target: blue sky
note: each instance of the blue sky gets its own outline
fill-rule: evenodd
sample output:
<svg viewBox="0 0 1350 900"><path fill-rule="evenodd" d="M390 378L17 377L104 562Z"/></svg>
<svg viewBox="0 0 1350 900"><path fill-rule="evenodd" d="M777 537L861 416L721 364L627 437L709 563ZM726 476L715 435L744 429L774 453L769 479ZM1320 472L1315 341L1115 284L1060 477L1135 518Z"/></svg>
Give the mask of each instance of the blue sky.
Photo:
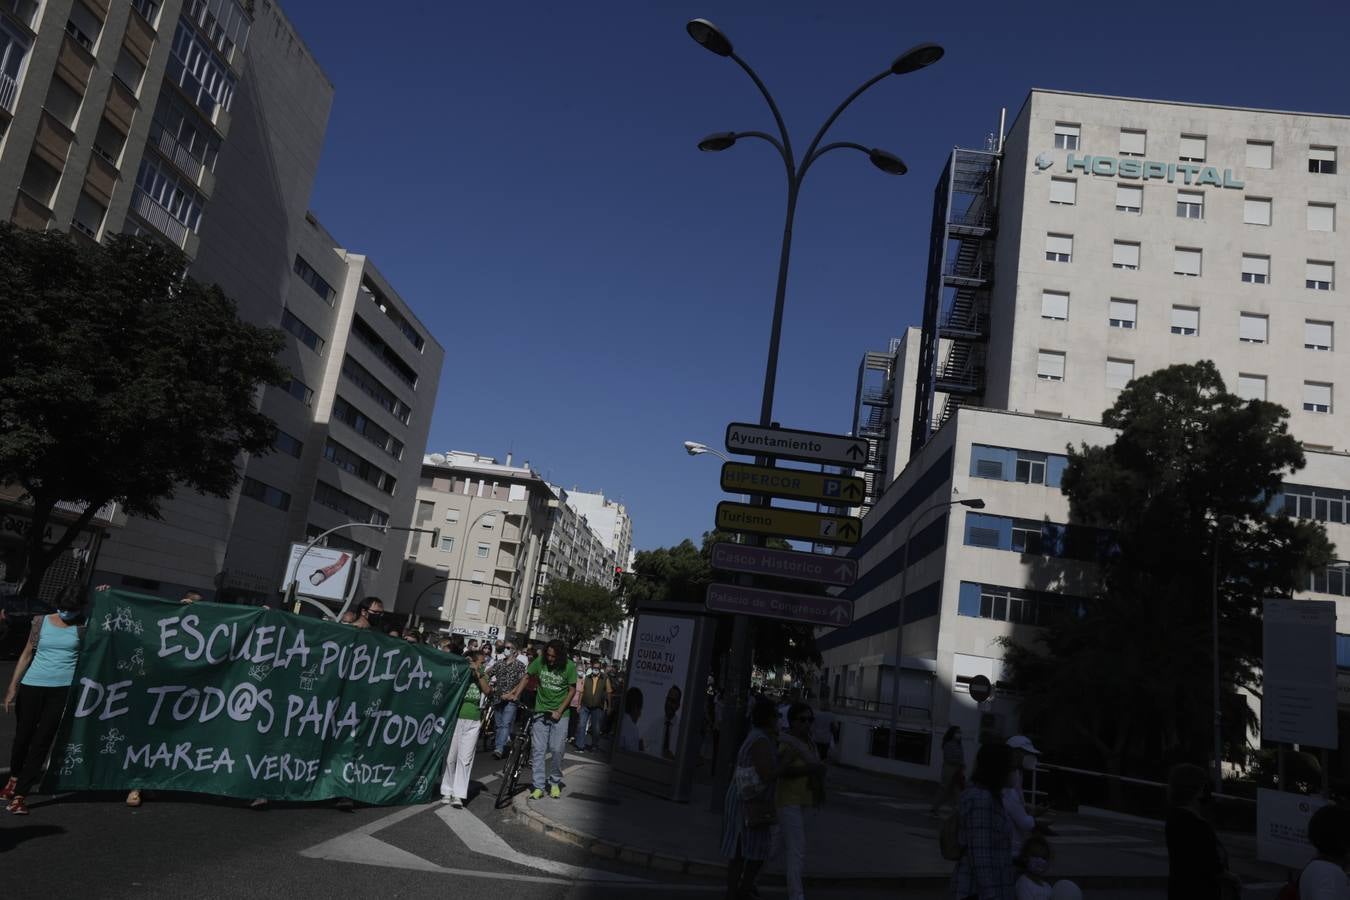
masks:
<svg viewBox="0 0 1350 900"><path fill-rule="evenodd" d="M1350 14L1344 3L1229 3L1219 12L1126 4L838 2L582 3L445 3L407 0L379 7L312 0L286 0L283 5L338 90L311 207L346 247L369 254L447 350L429 450L463 449L526 461L556 484L603 491L629 505L639 549L668 545L711 528L718 490L716 459L684 454L686 438L720 445L727 422L757 420L785 199L783 171L769 146L751 140L718 155L697 152L698 138L719 130L773 129L756 89L734 64L698 48L683 31L689 17L708 17L724 30L778 99L799 151L838 101L914 42L937 40L948 52L937 66L874 86L836 123L830 137L889 149L907 160L909 175L888 178L857 154L833 153L811 171L799 203L775 411L783 426L842 432L848 429L859 358L919 320L933 185L952 146L983 147L1005 106L1011 122L1031 86L1187 101L1350 114L1350 57L1343 52Z"/></svg>

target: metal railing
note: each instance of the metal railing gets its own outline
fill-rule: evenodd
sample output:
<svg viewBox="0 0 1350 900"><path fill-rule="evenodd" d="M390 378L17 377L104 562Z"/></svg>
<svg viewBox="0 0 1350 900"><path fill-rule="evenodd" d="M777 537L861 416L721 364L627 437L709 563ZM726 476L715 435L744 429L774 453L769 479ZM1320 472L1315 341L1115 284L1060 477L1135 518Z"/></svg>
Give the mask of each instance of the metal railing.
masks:
<svg viewBox="0 0 1350 900"><path fill-rule="evenodd" d="M151 139L159 151L195 183L200 179L203 164L190 154L187 149L158 122L153 122L151 128Z"/></svg>
<svg viewBox="0 0 1350 900"><path fill-rule="evenodd" d="M137 215L161 232L177 246L181 248L188 233L188 227L176 219L167 210L138 187L133 196L132 206Z"/></svg>
<svg viewBox="0 0 1350 900"><path fill-rule="evenodd" d="M18 90L17 82L11 77L0 72L0 106L11 113L13 113Z"/></svg>

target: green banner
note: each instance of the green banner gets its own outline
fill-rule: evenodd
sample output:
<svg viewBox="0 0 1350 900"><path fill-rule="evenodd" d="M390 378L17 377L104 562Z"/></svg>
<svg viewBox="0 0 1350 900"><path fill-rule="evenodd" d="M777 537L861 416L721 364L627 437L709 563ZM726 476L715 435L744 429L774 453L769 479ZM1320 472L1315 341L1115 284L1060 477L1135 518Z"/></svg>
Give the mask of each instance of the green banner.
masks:
<svg viewBox="0 0 1350 900"><path fill-rule="evenodd" d="M208 603L185 605L120 591L104 591L94 599L70 697L53 753L46 788L60 791L150 789L180 790L243 798L307 801L344 797L371 804L414 803L434 797L459 705L469 683L466 659L369 631L268 609Z"/></svg>

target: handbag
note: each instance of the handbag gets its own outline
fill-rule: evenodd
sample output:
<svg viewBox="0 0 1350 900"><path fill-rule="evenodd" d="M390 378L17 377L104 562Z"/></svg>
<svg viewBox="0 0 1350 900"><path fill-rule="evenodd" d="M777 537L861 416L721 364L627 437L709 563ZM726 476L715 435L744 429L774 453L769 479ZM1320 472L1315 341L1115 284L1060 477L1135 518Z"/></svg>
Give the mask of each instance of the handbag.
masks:
<svg viewBox="0 0 1350 900"><path fill-rule="evenodd" d="M754 766L737 766L734 777L736 788L741 804L743 823L746 828L763 828L775 824L777 820L774 793L767 788Z"/></svg>

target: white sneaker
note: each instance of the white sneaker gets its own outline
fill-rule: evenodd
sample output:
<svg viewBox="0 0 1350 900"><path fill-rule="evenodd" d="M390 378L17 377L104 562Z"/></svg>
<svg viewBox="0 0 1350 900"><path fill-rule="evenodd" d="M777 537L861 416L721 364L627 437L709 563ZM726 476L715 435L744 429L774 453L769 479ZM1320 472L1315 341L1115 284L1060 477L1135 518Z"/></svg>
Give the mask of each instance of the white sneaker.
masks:
<svg viewBox="0 0 1350 900"><path fill-rule="evenodd" d="M451 807L457 809L463 809L464 805L463 800L457 797L451 800L450 803Z"/></svg>
<svg viewBox="0 0 1350 900"><path fill-rule="evenodd" d="M451 797L453 796L443 795L439 801L443 804L452 804L457 802L457 798Z"/></svg>

